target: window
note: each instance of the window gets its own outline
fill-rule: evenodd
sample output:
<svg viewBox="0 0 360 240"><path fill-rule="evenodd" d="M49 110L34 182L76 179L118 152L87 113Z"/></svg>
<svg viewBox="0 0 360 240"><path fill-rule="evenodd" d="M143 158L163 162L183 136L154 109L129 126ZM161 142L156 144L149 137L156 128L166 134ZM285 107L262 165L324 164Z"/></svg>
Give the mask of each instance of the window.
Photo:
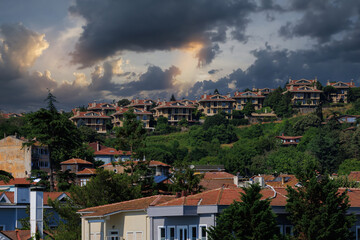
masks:
<svg viewBox="0 0 360 240"><path fill-rule="evenodd" d="M88 179L81 179L80 181L80 185L83 186L87 185L85 184L90 180Z"/></svg>
<svg viewBox="0 0 360 240"><path fill-rule="evenodd" d="M117 230L111 230L108 235L107 240L118 240L120 239L119 235L119 231Z"/></svg>
<svg viewBox="0 0 360 240"><path fill-rule="evenodd" d="M187 113L187 109L183 109L183 113L186 114Z"/></svg>
<svg viewBox="0 0 360 240"><path fill-rule="evenodd" d="M178 113L178 109L176 107L175 111L176 115Z"/></svg>
<svg viewBox="0 0 360 240"><path fill-rule="evenodd" d="M168 226L167 233L167 240L175 240L175 226Z"/></svg>
<svg viewBox="0 0 360 240"><path fill-rule="evenodd" d="M279 230L280 234L283 234L283 226L281 225L277 225L277 227Z"/></svg>
<svg viewBox="0 0 360 240"><path fill-rule="evenodd" d="M200 225L199 228L199 239L203 240L207 240L207 230L206 232L207 228L207 225Z"/></svg>
<svg viewBox="0 0 360 240"><path fill-rule="evenodd" d="M284 227L285 231L283 232L287 235L293 235L293 226L291 225L285 225L285 229Z"/></svg>
<svg viewBox="0 0 360 240"><path fill-rule="evenodd" d="M178 229L178 238L176 239L181 240L187 240L188 238L187 226L180 226L176 229Z"/></svg>
<svg viewBox="0 0 360 240"><path fill-rule="evenodd" d="M142 240L143 238L143 233L141 232L127 232L126 237L127 235L126 240Z"/></svg>
<svg viewBox="0 0 360 240"><path fill-rule="evenodd" d="M198 231L197 230L197 226L193 225L190 225L189 228L189 239L192 240L197 240L197 235Z"/></svg>
<svg viewBox="0 0 360 240"><path fill-rule="evenodd" d="M213 109L213 113L217 114L215 113L217 113L217 109Z"/></svg>
<svg viewBox="0 0 360 240"><path fill-rule="evenodd" d="M360 240L360 226L356 226L356 240Z"/></svg>
<svg viewBox="0 0 360 240"><path fill-rule="evenodd" d="M210 113L210 109L207 109L207 113Z"/></svg>
<svg viewBox="0 0 360 240"><path fill-rule="evenodd" d="M214 107L217 107L218 103L216 102L214 102L213 106L214 104Z"/></svg>
<svg viewBox="0 0 360 240"><path fill-rule="evenodd" d="M143 120L147 120L147 116L145 115L143 115Z"/></svg>
<svg viewBox="0 0 360 240"><path fill-rule="evenodd" d="M159 231L159 240L165 240L166 238L166 234L165 227L160 227L157 229L159 229L158 233Z"/></svg>

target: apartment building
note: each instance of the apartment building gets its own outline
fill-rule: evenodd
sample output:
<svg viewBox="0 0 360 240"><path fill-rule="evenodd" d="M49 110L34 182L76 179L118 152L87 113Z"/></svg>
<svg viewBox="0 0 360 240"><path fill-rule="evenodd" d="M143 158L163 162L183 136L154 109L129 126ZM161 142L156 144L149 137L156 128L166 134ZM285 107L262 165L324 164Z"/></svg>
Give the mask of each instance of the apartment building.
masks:
<svg viewBox="0 0 360 240"><path fill-rule="evenodd" d="M144 110L149 112L151 110L151 106L154 106L152 105L156 103L152 100L148 99L133 99L132 101L131 99L131 103L126 107L131 107L140 109L144 109Z"/></svg>
<svg viewBox="0 0 360 240"><path fill-rule="evenodd" d="M217 114L220 112L225 112L231 114L235 103L236 102L233 98L232 99L230 94L226 95L215 94L213 95L204 94L199 101L199 109L207 116L212 116Z"/></svg>
<svg viewBox="0 0 360 240"><path fill-rule="evenodd" d="M255 92L248 91L244 92L242 92L236 91L233 98L236 100L235 105L235 109L238 110L243 110L247 103L248 104L250 101L254 107L255 110L258 110L262 108L264 102L265 96L263 95L261 91Z"/></svg>
<svg viewBox="0 0 360 240"><path fill-rule="evenodd" d="M156 121L160 116L162 116L168 119L168 121L171 125L175 125L183 119L187 120L190 123L194 123L195 121L193 118L192 114L196 107L193 104L189 104L179 101L164 102L166 101L162 102L159 102L158 106L154 108L155 112L154 116Z"/></svg>
<svg viewBox="0 0 360 240"><path fill-rule="evenodd" d="M97 112L91 111L81 112L77 110L73 110L74 116L69 119L78 127L84 125L91 128L99 133L106 133L106 123L107 121L111 121L111 117L106 115L104 112Z"/></svg>
<svg viewBox="0 0 360 240"><path fill-rule="evenodd" d="M143 108L133 108L133 111L136 116L137 116L137 120L138 120L142 121L143 125L144 128L149 129L150 127L150 120L152 115L154 115L149 111L145 109L147 109L145 105ZM131 108L124 107L122 108L117 109L117 111L111 115L112 119L111 121L113 125L114 126L119 127L123 127L124 113L130 110Z"/></svg>
<svg viewBox="0 0 360 240"><path fill-rule="evenodd" d="M104 115L108 115L116 111L116 104L104 103L99 103L93 102L95 103L89 103L87 109L89 111L98 112L102 112L106 114Z"/></svg>
<svg viewBox="0 0 360 240"><path fill-rule="evenodd" d="M349 82L340 82L342 81L335 82L331 82L327 81L327 86L331 86L335 88L336 90L336 92L332 93L330 93L330 98L332 102L337 103L341 103L339 102L346 103L348 102L348 97L349 89L355 87L355 83L353 81Z"/></svg>

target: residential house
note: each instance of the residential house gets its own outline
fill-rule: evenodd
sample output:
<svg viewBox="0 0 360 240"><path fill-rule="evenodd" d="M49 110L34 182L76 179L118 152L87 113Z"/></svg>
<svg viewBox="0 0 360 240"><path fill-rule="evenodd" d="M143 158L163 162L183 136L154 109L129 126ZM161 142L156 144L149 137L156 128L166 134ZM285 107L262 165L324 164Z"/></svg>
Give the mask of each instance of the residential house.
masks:
<svg viewBox="0 0 360 240"><path fill-rule="evenodd" d="M150 129L150 120L153 114L149 111L146 110L146 108L133 108L133 111L137 118L137 120L138 120L142 121L144 129ZM125 108L119 108L115 113L111 114L112 119L111 123L112 121L113 126L120 127L124 126L123 125L124 117L124 113L130 110L132 108L127 108L123 107Z"/></svg>
<svg viewBox="0 0 360 240"><path fill-rule="evenodd" d="M336 116L335 119L340 123L346 123L353 124L357 124L358 119L360 119L360 115L339 115L341 116ZM330 120L333 116L331 116L326 120Z"/></svg>
<svg viewBox="0 0 360 240"><path fill-rule="evenodd" d="M29 216L26 212L26 210L30 205L31 200L30 195L30 184L16 184L13 191L8 191L0 192L0 230L13 231L22 227L20 220ZM48 204L48 199L63 201L70 196L66 193L62 192L43 192L43 206L45 213L48 212L48 215L53 217L49 223L50 227L56 227L58 224L60 219L57 213Z"/></svg>
<svg viewBox="0 0 360 240"><path fill-rule="evenodd" d="M9 172L16 178L25 178L30 176L32 170L37 169L45 171L50 173L50 164L48 147L42 145L38 142L31 146L23 146L28 141L20 137L14 136L9 136L0 140L0 169Z"/></svg>
<svg viewBox="0 0 360 240"><path fill-rule="evenodd" d="M221 112L225 112L226 113L231 114L234 107L234 105L236 101L232 98L231 98L230 94L226 95L215 94L213 95L204 94L199 101L199 110L200 110L207 116L212 116L217 114Z"/></svg>
<svg viewBox="0 0 360 240"><path fill-rule="evenodd" d="M244 92L242 92L236 91L233 98L234 99L236 100L234 109L239 110L243 110L247 103L251 102L254 107L255 110L258 110L262 108L264 102L265 96L266 95L263 95L261 91L255 92L248 91Z"/></svg>
<svg viewBox="0 0 360 240"><path fill-rule="evenodd" d="M346 103L348 102L348 97L349 89L355 87L355 83L353 81L349 82L340 82L342 81L337 82L333 82L327 81L327 86L331 86L335 88L336 90L336 92L330 94L330 99L331 97L332 102L337 103L341 102Z"/></svg>
<svg viewBox="0 0 360 240"><path fill-rule="evenodd" d="M131 108L129 107L135 108L142 109L147 112L150 112L151 108L155 103L153 100L147 99L133 99L129 105L126 107Z"/></svg>
<svg viewBox="0 0 360 240"><path fill-rule="evenodd" d="M194 170L196 174L202 174L208 172L224 172L225 170L224 165L190 165L189 167Z"/></svg>
<svg viewBox="0 0 360 240"><path fill-rule="evenodd" d="M23 114L11 113L0 113L0 117L2 117L6 119L14 118L23 117Z"/></svg>
<svg viewBox="0 0 360 240"><path fill-rule="evenodd" d="M282 136L276 136L276 138L280 139L283 146L284 145L296 145L300 142L300 138L301 140L302 136L284 136L284 134L280 135Z"/></svg>
<svg viewBox="0 0 360 240"><path fill-rule="evenodd" d="M95 239L109 239L144 240L150 240L150 234L152 226L149 218L147 212L149 206L163 203L174 198L175 196L157 195L155 196L148 197L117 203L83 209L78 212L81 216L82 240Z"/></svg>
<svg viewBox="0 0 360 240"><path fill-rule="evenodd" d="M93 102L95 103L89 103L87 109L89 111L103 113L106 115L110 115L112 113L116 111L116 104L103 103L99 103Z"/></svg>
<svg viewBox="0 0 360 240"><path fill-rule="evenodd" d="M89 144L90 148L94 150L94 157L96 161L103 161L105 165L112 162L116 162L120 161L124 162L131 159L131 152L129 151L117 150L114 148L107 147L103 145L102 145L98 142L94 142Z"/></svg>
<svg viewBox="0 0 360 240"><path fill-rule="evenodd" d="M70 119L75 125L79 127L83 125L87 126L96 131L99 133L106 133L106 125L107 121L111 121L111 117L106 115L104 112L100 112L90 111L83 112L77 111L73 111L74 115Z"/></svg>
<svg viewBox="0 0 360 240"><path fill-rule="evenodd" d="M266 97L267 96L272 92L276 90L275 89L267 88L261 88L263 89L255 88L255 86L252 90L252 92L259 92Z"/></svg>
<svg viewBox="0 0 360 240"><path fill-rule="evenodd" d="M83 170L76 172L76 183L81 186L85 186L90 180L92 177L96 176L96 169L94 168L84 168Z"/></svg>
<svg viewBox="0 0 360 240"><path fill-rule="evenodd" d="M27 178L12 178L14 179L10 179L8 182L0 181L0 192L5 191L14 192L15 190L15 186L18 185L33 185L37 183L33 183Z"/></svg>
<svg viewBox="0 0 360 240"><path fill-rule="evenodd" d="M320 103L320 96L323 91L317 89L315 84L315 87L303 86L296 87L292 85L287 88L287 90L283 94L290 92L291 94L291 102L294 107L303 108L312 108L317 107Z"/></svg>
<svg viewBox="0 0 360 240"><path fill-rule="evenodd" d="M199 184L202 188L206 190L210 190L219 188L223 187L230 188L237 188L237 186L234 182L234 175L226 172L207 172L203 174L203 178L201 179Z"/></svg>
<svg viewBox="0 0 360 240"><path fill-rule="evenodd" d="M286 87L289 88L290 86L297 87L301 87L306 86L313 87L315 86L317 82L317 78L313 79L304 79L294 80L290 78L289 81L289 82Z"/></svg>
<svg viewBox="0 0 360 240"><path fill-rule="evenodd" d="M240 188L226 188L222 187L197 194L174 199L166 202L154 205L150 205L147 212L150 219L150 240L167 239L188 240L207 239L207 231L211 226L215 226L217 216L235 200L240 202L241 193L245 192ZM266 188L261 191L263 198L271 198L271 205L277 216L279 226L282 230L287 226L291 226L284 213L284 207L286 203L286 192L285 188L277 189Z"/></svg>
<svg viewBox="0 0 360 240"><path fill-rule="evenodd" d="M75 183L78 185L83 186L90 180L90 178L96 175L96 171L93 167L92 163L82 159L74 158L62 162L60 163L62 172L63 171L70 170L71 173L75 173L76 175Z"/></svg>
<svg viewBox="0 0 360 240"><path fill-rule="evenodd" d="M167 102L163 101L165 102L159 102L158 106L154 108L155 112L154 116L156 121L160 116L162 116L168 119L168 122L172 125L176 125L183 119L184 119L189 123L195 123L196 121L193 117L192 113L197 108L192 104L188 104L184 102L179 101L175 101Z"/></svg>

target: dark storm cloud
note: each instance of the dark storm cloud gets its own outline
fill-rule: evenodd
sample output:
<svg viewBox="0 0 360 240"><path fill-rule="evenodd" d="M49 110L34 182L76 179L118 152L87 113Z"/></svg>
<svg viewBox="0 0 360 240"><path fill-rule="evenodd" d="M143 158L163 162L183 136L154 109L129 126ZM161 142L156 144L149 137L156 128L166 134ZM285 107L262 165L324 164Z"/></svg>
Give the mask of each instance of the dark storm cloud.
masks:
<svg viewBox="0 0 360 240"><path fill-rule="evenodd" d="M127 83L121 84L116 87L118 89L115 94L122 96L130 96L138 94L144 91L164 90L169 89L173 89L176 76L177 76L181 73L179 68L172 66L168 69L163 70L157 66L149 66L146 73L141 74L138 81L132 81Z"/></svg>
<svg viewBox="0 0 360 240"><path fill-rule="evenodd" d="M339 33L345 33L354 29L356 22L360 20L358 19L359 11L359 3L357 0L337 1L309 0L293 0L287 11L298 13L301 16L299 21L289 21L280 28L279 32L281 36L288 38L307 36L315 39L322 43L330 41L333 36Z"/></svg>
<svg viewBox="0 0 360 240"><path fill-rule="evenodd" d="M255 5L249 0L234 1L230 0L215 1L209 0L196 1L190 0L179 1L175 0L158 0L154 1L142 0L135 1L131 0L118 1L108 0L99 1L89 0L76 0L75 5L69 9L72 14L82 16L86 21L83 32L76 45L75 50L72 54L73 62L85 67L90 66L97 62L124 50L142 52L160 50L170 50L176 48L181 48L192 42L201 42L205 47L198 56L200 63L205 64L210 62L219 51L216 43L225 41L227 29L233 38L242 42L246 42L245 29L249 21L248 14L255 10Z"/></svg>
<svg viewBox="0 0 360 240"><path fill-rule="evenodd" d="M268 46L265 48L252 51L252 53L257 60L244 71L239 68L229 75L219 79L218 81L206 80L195 83L189 92L189 96L194 97L199 96L204 93L212 93L216 88L223 94L234 91L229 85L235 85L237 89L242 90L246 88L251 88L254 86L260 88L267 87L274 88L279 86L283 87L289 78L296 79L306 78L311 79L316 78L325 85L327 80L334 81L349 81L353 78L358 86L360 83L360 45L357 40L360 36L360 30L359 33L350 37L343 42L335 41L329 45L309 50L302 50L292 51L285 49L275 50Z"/></svg>
<svg viewBox="0 0 360 240"><path fill-rule="evenodd" d="M221 71L223 69L212 69L207 72L212 75L217 73Z"/></svg>

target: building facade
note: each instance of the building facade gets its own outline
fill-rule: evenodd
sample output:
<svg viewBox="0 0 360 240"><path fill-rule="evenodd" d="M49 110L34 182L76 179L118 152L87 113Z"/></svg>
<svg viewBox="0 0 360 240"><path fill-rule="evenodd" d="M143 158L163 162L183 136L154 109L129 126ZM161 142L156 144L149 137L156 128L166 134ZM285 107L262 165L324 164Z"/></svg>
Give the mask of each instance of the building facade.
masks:
<svg viewBox="0 0 360 240"><path fill-rule="evenodd" d="M107 121L111 121L111 117L106 115L104 112L86 111L87 112L74 111L74 116L69 119L78 127L84 125L90 128L99 133L106 133L106 125Z"/></svg>
<svg viewBox="0 0 360 240"><path fill-rule="evenodd" d="M346 103L348 102L348 97L349 89L355 87L355 83L353 81L349 82L340 82L342 81L336 82L329 82L328 80L327 85L328 86L333 86L331 87L335 88L336 92L330 93L330 98L332 102L337 103L341 103L339 102Z"/></svg>
<svg viewBox="0 0 360 240"><path fill-rule="evenodd" d="M187 122L192 123L196 122L193 118L193 111L197 108L192 104L188 104L184 102L178 101L172 101L170 102L160 102L158 106L154 108L155 112L155 113L154 117L156 121L160 116L162 116L168 119L168 121L171 125L175 125L179 123L184 118Z"/></svg>
<svg viewBox="0 0 360 240"><path fill-rule="evenodd" d="M119 108L116 112L111 115L112 119L111 121L113 125L114 126L118 127L122 127L123 125L124 117L124 113L128 111L133 110L133 113L136 115L137 119L138 120L139 120L143 123L143 127L147 129L151 128L150 127L150 120L153 114L149 111L148 111L143 108Z"/></svg>
<svg viewBox="0 0 360 240"><path fill-rule="evenodd" d="M226 113L231 114L234 107L235 101L230 95L222 95L218 94L210 95L204 94L199 101L199 110L203 112L206 116L212 116L217 114L221 112L225 112Z"/></svg>
<svg viewBox="0 0 360 240"><path fill-rule="evenodd" d="M264 101L265 97L260 91L256 92L249 92L251 91L244 92L240 92L236 91L233 98L236 100L234 109L239 110L243 110L247 103L248 104L249 102L253 105L255 110L260 110L263 106Z"/></svg>

